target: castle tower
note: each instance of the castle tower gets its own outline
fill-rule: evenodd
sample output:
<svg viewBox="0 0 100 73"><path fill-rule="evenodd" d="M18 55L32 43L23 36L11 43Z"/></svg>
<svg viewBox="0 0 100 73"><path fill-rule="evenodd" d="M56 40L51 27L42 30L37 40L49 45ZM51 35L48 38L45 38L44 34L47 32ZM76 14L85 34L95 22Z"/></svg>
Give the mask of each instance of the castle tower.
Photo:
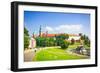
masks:
<svg viewBox="0 0 100 73"><path fill-rule="evenodd" d="M32 37L35 38L34 31Z"/></svg>
<svg viewBox="0 0 100 73"><path fill-rule="evenodd" d="M41 31L41 26L40 24L39 33L39 37L41 37L42 36Z"/></svg>
<svg viewBox="0 0 100 73"><path fill-rule="evenodd" d="M48 31L46 31L46 38L48 34Z"/></svg>

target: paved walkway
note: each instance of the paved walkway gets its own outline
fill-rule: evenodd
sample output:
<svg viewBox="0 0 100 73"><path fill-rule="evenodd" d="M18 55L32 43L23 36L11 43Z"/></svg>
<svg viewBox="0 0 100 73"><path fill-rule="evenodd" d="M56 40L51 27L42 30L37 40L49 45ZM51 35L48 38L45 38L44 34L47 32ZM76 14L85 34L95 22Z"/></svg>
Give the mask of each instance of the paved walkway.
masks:
<svg viewBox="0 0 100 73"><path fill-rule="evenodd" d="M35 52L35 50L33 49L27 49L29 50L25 50L24 53L24 61L26 62L30 62L34 60Z"/></svg>

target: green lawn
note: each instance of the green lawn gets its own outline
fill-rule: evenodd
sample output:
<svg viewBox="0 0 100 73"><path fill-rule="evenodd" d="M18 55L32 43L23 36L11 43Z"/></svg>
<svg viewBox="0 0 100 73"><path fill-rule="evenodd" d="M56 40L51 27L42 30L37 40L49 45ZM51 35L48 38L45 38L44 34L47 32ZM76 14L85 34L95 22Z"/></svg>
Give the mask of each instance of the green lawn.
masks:
<svg viewBox="0 0 100 73"><path fill-rule="evenodd" d="M67 49L76 49L78 45L69 45Z"/></svg>
<svg viewBox="0 0 100 73"><path fill-rule="evenodd" d="M68 45L70 46L66 49L76 49L80 44L81 43L76 43L73 45ZM86 49L90 49L91 48L86 45L84 45L85 50Z"/></svg>
<svg viewBox="0 0 100 73"><path fill-rule="evenodd" d="M67 49L76 49L80 44L81 43L76 43L73 45L69 45Z"/></svg>
<svg viewBox="0 0 100 73"><path fill-rule="evenodd" d="M83 46L87 49L89 49L91 48L86 45Z"/></svg>
<svg viewBox="0 0 100 73"><path fill-rule="evenodd" d="M84 59L84 56L78 56L71 54L70 54L66 52L65 51L65 50L60 49L57 47L51 47L53 48L48 48L37 51L35 57L35 61L44 61L57 60L67 60L80 59Z"/></svg>

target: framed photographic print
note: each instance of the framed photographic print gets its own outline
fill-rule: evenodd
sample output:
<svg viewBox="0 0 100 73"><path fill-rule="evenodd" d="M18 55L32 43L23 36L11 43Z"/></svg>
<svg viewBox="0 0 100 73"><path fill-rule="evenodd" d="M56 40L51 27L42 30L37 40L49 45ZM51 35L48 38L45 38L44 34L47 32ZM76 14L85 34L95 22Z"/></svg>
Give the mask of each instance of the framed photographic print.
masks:
<svg viewBox="0 0 100 73"><path fill-rule="evenodd" d="M22 71L39 70L52 69L71 68L88 67L97 66L97 7L95 6L72 5L62 4L56 4L42 3L22 2L12 2L11 5L11 70L14 71Z"/></svg>

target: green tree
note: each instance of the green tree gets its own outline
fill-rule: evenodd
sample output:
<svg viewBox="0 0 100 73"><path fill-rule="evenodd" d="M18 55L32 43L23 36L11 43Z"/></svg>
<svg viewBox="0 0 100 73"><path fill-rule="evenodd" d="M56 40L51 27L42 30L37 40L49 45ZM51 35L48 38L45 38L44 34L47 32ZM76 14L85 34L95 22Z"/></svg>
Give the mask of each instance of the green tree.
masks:
<svg viewBox="0 0 100 73"><path fill-rule="evenodd" d="M47 45L45 43L47 42L45 41L46 39L42 37L37 37L36 39L36 43L38 47L45 47Z"/></svg>
<svg viewBox="0 0 100 73"><path fill-rule="evenodd" d="M87 45L89 48L90 46L90 41L88 37L86 36L85 35L84 44Z"/></svg>
<svg viewBox="0 0 100 73"><path fill-rule="evenodd" d="M24 26L24 49L28 48L29 44L29 36L28 31Z"/></svg>
<svg viewBox="0 0 100 73"><path fill-rule="evenodd" d="M25 35L24 36L24 49L28 48L29 44L29 37Z"/></svg>
<svg viewBox="0 0 100 73"><path fill-rule="evenodd" d="M61 42L62 41L69 38L69 35L67 34L61 34L57 36L56 35L56 40L57 46L60 46Z"/></svg>
<svg viewBox="0 0 100 73"><path fill-rule="evenodd" d="M68 39L69 37L69 36L65 34L60 34L62 35L57 36L50 38L52 37L37 37L36 39L36 43L38 47L43 47L50 46L60 46L62 40ZM57 44L58 44L59 45L57 45Z"/></svg>
<svg viewBox="0 0 100 73"><path fill-rule="evenodd" d="M59 34L61 35L56 36L56 38L64 40L69 38L69 35L67 34Z"/></svg>
<svg viewBox="0 0 100 73"><path fill-rule="evenodd" d="M75 42L75 41L72 37L71 42L72 46Z"/></svg>
<svg viewBox="0 0 100 73"><path fill-rule="evenodd" d="M37 43L36 41L38 47L43 47L50 46L54 46L55 45L55 41L54 38L42 37L37 37L36 39Z"/></svg>
<svg viewBox="0 0 100 73"><path fill-rule="evenodd" d="M81 40L85 41L83 42L85 46L86 44L89 48L90 46L90 39L87 37L89 36L83 35L81 36Z"/></svg>
<svg viewBox="0 0 100 73"><path fill-rule="evenodd" d="M50 46L54 46L55 45L55 41L54 38L49 38L49 40L48 41Z"/></svg>
<svg viewBox="0 0 100 73"><path fill-rule="evenodd" d="M64 49L68 48L69 44L70 43L64 40L62 40L60 45L62 49Z"/></svg>
<svg viewBox="0 0 100 73"><path fill-rule="evenodd" d="M24 27L24 35L29 36L28 30Z"/></svg>

